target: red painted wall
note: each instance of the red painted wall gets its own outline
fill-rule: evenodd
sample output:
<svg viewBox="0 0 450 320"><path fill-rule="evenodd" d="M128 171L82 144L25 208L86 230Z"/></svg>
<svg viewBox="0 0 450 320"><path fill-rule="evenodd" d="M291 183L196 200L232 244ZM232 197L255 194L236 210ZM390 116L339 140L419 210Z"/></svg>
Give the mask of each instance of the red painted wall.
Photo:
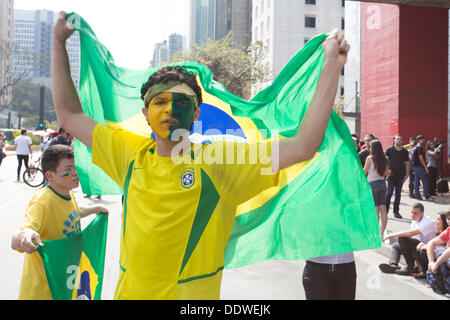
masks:
<svg viewBox="0 0 450 320"><path fill-rule="evenodd" d="M393 136L399 132L407 139L411 136L422 134L431 139L436 136L447 142L448 101L448 9L399 5L362 3L361 75L361 136L371 132L380 139L385 149L391 144ZM450 174L445 160L445 175Z"/></svg>
<svg viewBox="0 0 450 320"><path fill-rule="evenodd" d="M384 147L391 141L391 132L397 131L399 112L399 33L399 9L398 5L362 3L361 70L361 136L370 133L374 134L382 143Z"/></svg>

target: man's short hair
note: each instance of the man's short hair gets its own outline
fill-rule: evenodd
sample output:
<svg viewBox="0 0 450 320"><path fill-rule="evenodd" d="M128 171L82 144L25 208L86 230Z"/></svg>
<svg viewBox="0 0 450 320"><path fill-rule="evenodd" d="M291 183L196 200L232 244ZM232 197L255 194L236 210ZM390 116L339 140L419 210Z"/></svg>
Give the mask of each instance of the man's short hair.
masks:
<svg viewBox="0 0 450 320"><path fill-rule="evenodd" d="M416 138L416 140L420 140L425 139L425 136L421 135L418 135Z"/></svg>
<svg viewBox="0 0 450 320"><path fill-rule="evenodd" d="M23 135L27 133L27 130L26 129L22 129L21 131L21 135Z"/></svg>
<svg viewBox="0 0 450 320"><path fill-rule="evenodd" d="M150 87L160 83L166 83L171 80L174 81L178 81L187 85L194 91L197 97L198 105L201 105L203 102L201 89L197 82L196 75L193 73L188 71L185 67L179 66L168 66L162 68L158 70L150 76L147 82L142 85L141 90L141 99L145 101L145 97ZM196 109L198 106L195 106ZM148 107L147 105L144 107Z"/></svg>
<svg viewBox="0 0 450 320"><path fill-rule="evenodd" d="M424 212L424 206L420 203L415 203L413 206L414 209L418 209L422 212Z"/></svg>
<svg viewBox="0 0 450 320"><path fill-rule="evenodd" d="M64 145L58 144L49 147L44 151L41 162L42 169L44 173L48 171L56 172L57 167L62 159L74 159L74 153L72 147Z"/></svg>

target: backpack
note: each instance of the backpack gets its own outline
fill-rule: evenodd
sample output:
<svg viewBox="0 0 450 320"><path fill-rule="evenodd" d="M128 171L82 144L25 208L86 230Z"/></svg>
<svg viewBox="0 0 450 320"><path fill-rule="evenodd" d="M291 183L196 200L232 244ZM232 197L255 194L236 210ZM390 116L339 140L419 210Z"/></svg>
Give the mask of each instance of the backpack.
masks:
<svg viewBox="0 0 450 320"><path fill-rule="evenodd" d="M434 292L440 294L445 294L450 293L450 273L448 269L446 268L445 264L441 264L436 274L434 274L428 270L427 272L426 270L426 281L431 287Z"/></svg>
<svg viewBox="0 0 450 320"><path fill-rule="evenodd" d="M449 191L448 181L446 179L442 177L437 182L437 192L440 193L448 193Z"/></svg>

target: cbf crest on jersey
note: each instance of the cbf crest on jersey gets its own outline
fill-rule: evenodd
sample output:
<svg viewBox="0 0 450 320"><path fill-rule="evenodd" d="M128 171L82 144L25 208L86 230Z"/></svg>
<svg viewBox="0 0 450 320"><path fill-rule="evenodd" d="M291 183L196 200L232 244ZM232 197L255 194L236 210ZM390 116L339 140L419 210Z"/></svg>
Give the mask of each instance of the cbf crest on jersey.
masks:
<svg viewBox="0 0 450 320"><path fill-rule="evenodd" d="M195 174L193 169L186 169L180 176L182 188L189 189L194 185L195 181Z"/></svg>

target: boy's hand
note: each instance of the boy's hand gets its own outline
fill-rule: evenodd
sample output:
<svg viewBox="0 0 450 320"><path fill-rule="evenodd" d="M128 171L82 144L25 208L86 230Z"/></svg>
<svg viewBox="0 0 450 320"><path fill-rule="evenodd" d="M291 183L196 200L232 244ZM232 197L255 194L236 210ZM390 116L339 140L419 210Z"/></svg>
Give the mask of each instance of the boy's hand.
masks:
<svg viewBox="0 0 450 320"><path fill-rule="evenodd" d="M54 39L59 41L63 43L65 43L67 39L71 36L75 29L72 24L65 19L65 13L66 12L62 11L59 13L59 17L55 25L54 30Z"/></svg>
<svg viewBox="0 0 450 320"><path fill-rule="evenodd" d="M105 207L103 206L99 206L95 207L98 209L96 209L97 214L103 213L108 214L109 214L109 210Z"/></svg>
<svg viewBox="0 0 450 320"><path fill-rule="evenodd" d="M23 251L29 254L33 253L37 251L37 248L34 242L38 245L42 247L44 246L41 241L40 239L40 235L38 233L31 229L26 229L19 232L16 239L16 246L13 245L13 249L21 251Z"/></svg>
<svg viewBox="0 0 450 320"><path fill-rule="evenodd" d="M343 68L347 60L347 55L350 48L349 44L347 42L344 38L344 34L338 31L338 29L334 29L330 35L322 44L323 49L325 57L325 62L334 63L341 69Z"/></svg>

